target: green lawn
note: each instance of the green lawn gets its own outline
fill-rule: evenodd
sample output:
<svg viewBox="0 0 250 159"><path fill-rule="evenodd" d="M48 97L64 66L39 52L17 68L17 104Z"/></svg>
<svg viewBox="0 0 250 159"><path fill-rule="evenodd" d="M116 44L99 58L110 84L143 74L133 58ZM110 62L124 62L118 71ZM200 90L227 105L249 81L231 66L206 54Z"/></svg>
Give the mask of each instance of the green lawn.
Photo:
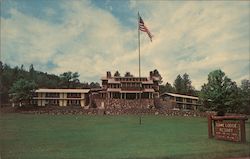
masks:
<svg viewBox="0 0 250 159"><path fill-rule="evenodd" d="M143 116L143 125L138 125L138 116L92 116L70 115L54 115L8 114L1 114L0 121L0 144L1 158L22 158L26 159L31 158L49 158L53 159L58 158L104 158L108 159L117 158L155 158L159 159L180 158L198 158L196 159L220 158L238 156L250 156L250 125L248 120L247 127L247 138L248 142L244 144L208 139L207 132L207 118L190 117Z"/></svg>

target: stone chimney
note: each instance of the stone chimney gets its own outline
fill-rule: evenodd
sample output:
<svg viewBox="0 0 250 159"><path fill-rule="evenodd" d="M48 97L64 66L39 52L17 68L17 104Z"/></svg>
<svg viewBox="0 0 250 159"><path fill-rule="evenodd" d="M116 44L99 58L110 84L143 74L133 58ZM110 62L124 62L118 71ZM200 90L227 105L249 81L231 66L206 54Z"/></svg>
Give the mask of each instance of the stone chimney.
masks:
<svg viewBox="0 0 250 159"><path fill-rule="evenodd" d="M149 74L150 79L154 78L153 77L153 72L151 70Z"/></svg>
<svg viewBox="0 0 250 159"><path fill-rule="evenodd" d="M110 71L107 71L107 77L108 79L112 77L110 76L112 76Z"/></svg>

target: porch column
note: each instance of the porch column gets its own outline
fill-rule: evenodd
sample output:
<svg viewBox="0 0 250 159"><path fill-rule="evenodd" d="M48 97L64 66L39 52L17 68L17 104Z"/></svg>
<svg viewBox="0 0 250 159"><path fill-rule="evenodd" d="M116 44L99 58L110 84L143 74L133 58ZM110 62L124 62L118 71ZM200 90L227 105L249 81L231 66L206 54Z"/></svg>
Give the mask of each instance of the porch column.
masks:
<svg viewBox="0 0 250 159"><path fill-rule="evenodd" d="M195 111L197 110L197 106L195 106L193 107Z"/></svg>

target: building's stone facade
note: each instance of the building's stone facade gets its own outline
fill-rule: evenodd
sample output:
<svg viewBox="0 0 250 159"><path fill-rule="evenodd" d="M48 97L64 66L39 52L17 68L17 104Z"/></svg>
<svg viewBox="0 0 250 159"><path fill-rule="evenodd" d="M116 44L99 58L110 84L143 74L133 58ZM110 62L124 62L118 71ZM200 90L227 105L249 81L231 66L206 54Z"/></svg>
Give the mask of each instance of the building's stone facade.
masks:
<svg viewBox="0 0 250 159"><path fill-rule="evenodd" d="M114 109L137 108L149 108L155 106L155 99L159 97L159 81L158 77L153 76L151 72L149 77L145 77L123 76L125 77L117 76L112 76L111 72L107 72L106 77L102 77L102 88L99 90L92 91L91 96L91 103L92 107L103 109Z"/></svg>
<svg viewBox="0 0 250 159"><path fill-rule="evenodd" d="M96 107L100 109L117 109L134 108L149 108L154 107L154 99L136 99L132 100L118 99L93 99L92 102L93 102L92 104Z"/></svg>

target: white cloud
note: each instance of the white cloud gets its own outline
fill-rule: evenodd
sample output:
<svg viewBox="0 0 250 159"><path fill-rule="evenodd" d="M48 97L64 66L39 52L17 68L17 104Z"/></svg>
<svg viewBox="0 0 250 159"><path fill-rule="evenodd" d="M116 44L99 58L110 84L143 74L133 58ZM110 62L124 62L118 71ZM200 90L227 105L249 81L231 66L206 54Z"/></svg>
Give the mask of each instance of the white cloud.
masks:
<svg viewBox="0 0 250 159"><path fill-rule="evenodd" d="M67 70L77 71L80 73L83 81L85 76L94 76L104 74L106 70L112 69L112 63L116 64L120 61L119 57L124 55L128 49L126 45L133 35L124 29L115 18L115 17L108 12L93 6L89 3L85 1L76 1L72 2L67 2L63 4L65 12L65 19L63 24L57 25L49 23L43 20L40 20L28 15L26 15L14 9L11 12L11 18L1 18L3 25L2 32L5 33L1 36L3 43L4 61L5 61L14 65L23 63L26 64L36 63L45 64L48 60L52 60L59 67L47 71L56 73L60 73ZM11 55L7 55L8 51ZM20 57L17 60L16 56ZM94 79L98 81L100 79Z"/></svg>
<svg viewBox="0 0 250 159"><path fill-rule="evenodd" d="M242 2L238 3L228 2L168 2L130 1L128 8L135 13L139 10L146 24L154 36L152 44L145 33L141 33L141 41L142 75L147 76L149 71L157 68L163 76L165 82L173 82L177 75L187 72L190 76L195 87L198 88L206 81L208 73L215 69L221 68L229 77L238 82L244 78L250 77L246 75L248 71L242 71L249 67L249 60L250 12L249 8L250 2ZM87 1L64 1L61 5L64 12L62 13L63 19L62 23L54 23L25 14L15 9L10 10L11 17L7 18L1 17L1 49L3 61L15 65L25 64L28 65L32 63L39 69L58 74L69 70L74 71L78 71L81 75L81 81L93 80L100 82L99 78L108 70L114 71L119 70L122 74L126 71L131 71L133 75L138 75L138 67L137 30L131 30L119 21L116 15L112 15L109 9L105 10L97 7ZM44 10L47 15L54 16L56 12L52 7ZM48 68L47 66L48 61L52 62L58 67ZM134 19L128 18L132 21L136 20L136 14ZM112 1L107 3L108 6Z"/></svg>
<svg viewBox="0 0 250 159"><path fill-rule="evenodd" d="M143 4L149 7L143 8L143 12L147 11L152 17L149 19L153 34L155 34L154 44L151 45L145 44L142 47L144 54L147 54L149 65L154 66L163 72L163 77L168 81L174 81L177 75L187 72L190 76L196 88L200 88L201 85L206 82L207 74L212 70L221 68L226 72L229 77L238 82L246 76L247 71L242 72L242 69L246 69L249 63L250 45L249 47L250 27L250 15L249 2L238 3L236 4L232 3L216 2L211 3L203 2L195 2L177 3L173 4L166 2L162 2L158 6L154 3L147 2ZM135 10L139 9L141 4L138 5Z"/></svg>

